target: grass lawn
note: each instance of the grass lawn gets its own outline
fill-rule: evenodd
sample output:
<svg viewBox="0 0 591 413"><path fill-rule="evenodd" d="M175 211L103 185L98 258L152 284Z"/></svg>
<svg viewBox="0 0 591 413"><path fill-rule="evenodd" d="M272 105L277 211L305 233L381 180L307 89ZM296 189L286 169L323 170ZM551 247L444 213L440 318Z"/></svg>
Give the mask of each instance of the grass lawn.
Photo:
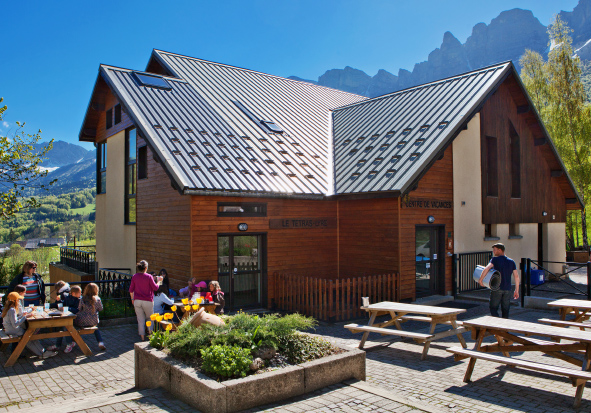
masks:
<svg viewBox="0 0 591 413"><path fill-rule="evenodd" d="M77 215L75 214L87 215L93 212L95 212L96 206L96 204L89 204L85 206L86 207L70 209L70 215Z"/></svg>

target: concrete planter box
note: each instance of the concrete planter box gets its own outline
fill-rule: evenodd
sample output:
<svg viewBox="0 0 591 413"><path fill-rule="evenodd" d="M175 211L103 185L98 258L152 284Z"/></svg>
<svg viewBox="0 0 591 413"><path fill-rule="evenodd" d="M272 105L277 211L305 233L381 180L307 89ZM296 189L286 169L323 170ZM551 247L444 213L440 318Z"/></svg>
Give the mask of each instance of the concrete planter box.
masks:
<svg viewBox="0 0 591 413"><path fill-rule="evenodd" d="M365 352L357 349L348 349L344 348L345 352L298 365L219 383L194 369L153 348L147 343L135 343L135 384L138 389L161 387L175 397L203 412L208 413L234 412L284 400L353 378L365 381Z"/></svg>

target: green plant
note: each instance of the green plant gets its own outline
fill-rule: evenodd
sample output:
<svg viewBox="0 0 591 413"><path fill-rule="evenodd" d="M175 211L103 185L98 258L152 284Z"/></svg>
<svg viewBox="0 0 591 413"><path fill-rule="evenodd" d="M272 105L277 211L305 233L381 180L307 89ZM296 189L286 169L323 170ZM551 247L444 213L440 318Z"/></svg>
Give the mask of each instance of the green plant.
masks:
<svg viewBox="0 0 591 413"><path fill-rule="evenodd" d="M149 337L149 342L151 346L158 349L162 349L166 344L166 343L170 336L168 331L153 331L151 335Z"/></svg>
<svg viewBox="0 0 591 413"><path fill-rule="evenodd" d="M253 360L249 349L245 349L237 346L229 346L215 345L201 350L201 354L203 359L202 370L209 373L214 374L222 378L239 377L245 377Z"/></svg>
<svg viewBox="0 0 591 413"><path fill-rule="evenodd" d="M193 327L189 322L185 321L178 327L177 331L171 334L165 346L173 356L183 359L195 359L201 357L200 350L211 346L213 339L220 334L224 327L216 327L209 325L203 325L198 328Z"/></svg>
<svg viewBox="0 0 591 413"><path fill-rule="evenodd" d="M280 348L283 355L287 357L290 363L297 364L316 359L332 354L335 350L334 346L329 342L321 338L304 334L296 333L279 338L280 340Z"/></svg>

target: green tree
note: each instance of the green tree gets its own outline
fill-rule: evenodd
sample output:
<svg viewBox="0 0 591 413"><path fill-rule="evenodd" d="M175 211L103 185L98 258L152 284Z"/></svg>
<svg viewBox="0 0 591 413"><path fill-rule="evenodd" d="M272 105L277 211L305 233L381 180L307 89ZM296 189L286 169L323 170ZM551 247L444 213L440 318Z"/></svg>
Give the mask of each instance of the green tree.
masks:
<svg viewBox="0 0 591 413"><path fill-rule="evenodd" d="M43 158L52 147L53 139L38 152L34 146L41 140L41 133L40 129L36 134L29 134L24 132L25 123L16 122L17 129L12 137L0 136L0 213L3 219L11 216L22 208L39 206L36 198L25 196L28 190L34 188L42 188L47 189L45 185L37 183L39 179L47 175L47 171L40 171L39 166ZM2 121L4 113L7 109L6 104L0 108L0 121ZM53 180L49 185L54 184ZM0 98L1 103L4 98Z"/></svg>
<svg viewBox="0 0 591 413"><path fill-rule="evenodd" d="M585 101L586 96L581 78L581 71L579 57L573 57L572 40L570 36L571 29L557 15L548 29L551 49L548 56L548 62L544 63L543 58L538 54L528 50L520 61L522 65L522 78L527 89L550 134L579 194L585 204L589 199L591 184L591 160L590 156L591 134L591 110ZM583 247L588 248L586 209L581 210L581 224ZM574 246L573 225L568 225L567 237L569 245ZM568 218L572 224L573 216Z"/></svg>

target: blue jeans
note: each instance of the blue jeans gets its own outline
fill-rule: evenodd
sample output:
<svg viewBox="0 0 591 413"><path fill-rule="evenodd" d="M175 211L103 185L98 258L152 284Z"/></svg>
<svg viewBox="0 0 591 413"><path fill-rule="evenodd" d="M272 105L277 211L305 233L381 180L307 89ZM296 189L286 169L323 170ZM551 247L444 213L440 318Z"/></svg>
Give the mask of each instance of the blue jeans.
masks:
<svg viewBox="0 0 591 413"><path fill-rule="evenodd" d="M103 341L102 338L100 331L98 329L94 331L94 335L96 339L99 343ZM56 341L56 347L60 347L62 344L64 337L58 337ZM66 344L70 344L74 341L73 340L71 336L66 336L65 338Z"/></svg>
<svg viewBox="0 0 591 413"><path fill-rule="evenodd" d="M509 290L500 290L496 291L491 291L490 296L490 303L489 303L491 315L495 317L499 317L498 311L499 305L501 306L502 318L509 318L510 301L512 296L513 296L513 292Z"/></svg>

